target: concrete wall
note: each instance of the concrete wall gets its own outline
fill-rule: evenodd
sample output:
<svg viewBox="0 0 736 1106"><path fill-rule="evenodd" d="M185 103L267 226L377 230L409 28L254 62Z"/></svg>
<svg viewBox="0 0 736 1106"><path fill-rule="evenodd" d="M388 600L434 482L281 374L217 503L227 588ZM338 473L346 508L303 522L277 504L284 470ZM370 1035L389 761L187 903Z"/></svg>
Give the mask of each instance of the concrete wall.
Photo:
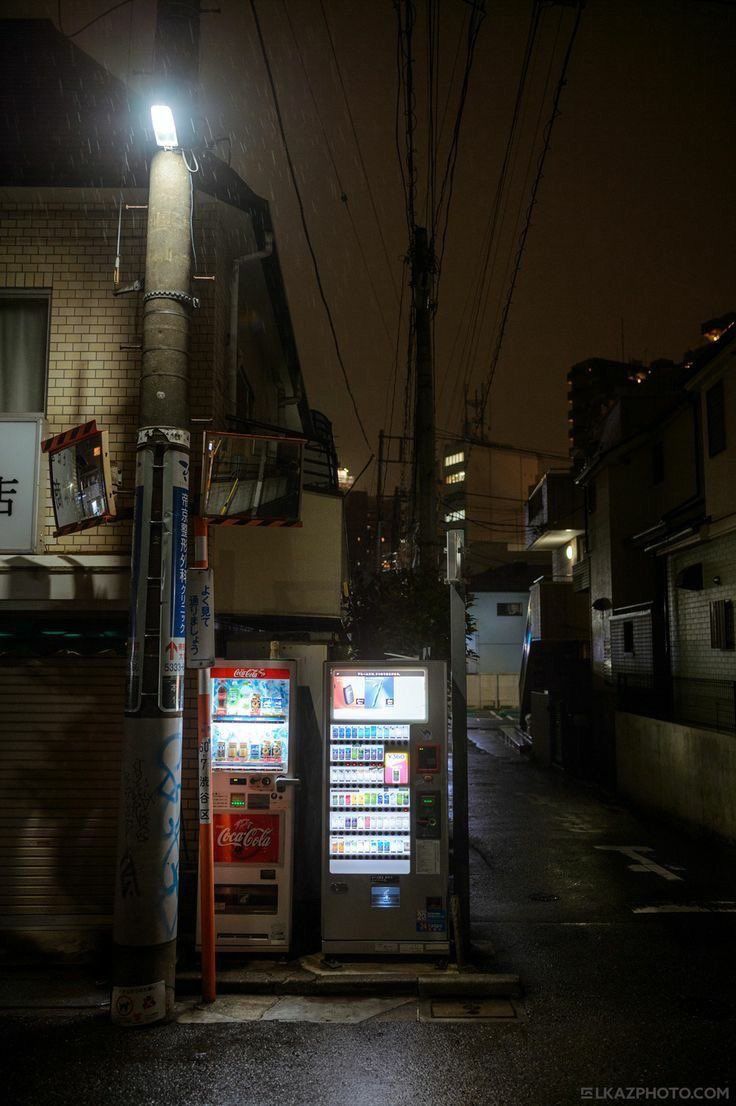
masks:
<svg viewBox="0 0 736 1106"><path fill-rule="evenodd" d="M478 654L478 660L470 670L480 673L518 673L520 666L529 595L528 591L518 592L486 592L476 593L471 608L471 613L477 624L477 630L472 639L472 647ZM502 603L515 603L521 606L521 614L517 616L498 615L498 606Z"/></svg>
<svg viewBox="0 0 736 1106"><path fill-rule="evenodd" d="M736 841L736 735L679 725L625 713L616 712L616 758L618 787L621 793L638 804L684 820L695 826Z"/></svg>
<svg viewBox="0 0 736 1106"><path fill-rule="evenodd" d="M519 707L518 672L501 674L467 674L467 696L468 706L473 709L503 707Z"/></svg>
<svg viewBox="0 0 736 1106"><path fill-rule="evenodd" d="M306 491L302 495L302 526L293 528L250 526L210 527L210 561L216 577L216 606L219 614L284 615L339 617L341 613L343 570L343 497Z"/></svg>

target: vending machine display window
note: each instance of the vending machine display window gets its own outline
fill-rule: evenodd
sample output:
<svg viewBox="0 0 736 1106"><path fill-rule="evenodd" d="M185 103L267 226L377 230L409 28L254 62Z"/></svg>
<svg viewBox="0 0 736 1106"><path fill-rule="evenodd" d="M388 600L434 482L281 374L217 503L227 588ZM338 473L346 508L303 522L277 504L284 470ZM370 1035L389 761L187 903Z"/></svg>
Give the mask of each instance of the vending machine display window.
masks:
<svg viewBox="0 0 736 1106"><path fill-rule="evenodd" d="M382 672L370 671L365 672L357 668L334 670L332 677L332 707L331 714L334 721L351 721L366 722L379 719L383 721L423 722L427 721L427 701L426 670L421 668Z"/></svg>
<svg viewBox="0 0 736 1106"><path fill-rule="evenodd" d="M329 869L331 873L405 874L411 871L411 852L410 723L427 719L427 669L403 669L399 671L362 671L359 667L333 670L331 688L329 768Z"/></svg>
<svg viewBox="0 0 736 1106"><path fill-rule="evenodd" d="M215 667L212 671L212 749L213 767L220 768L273 769L282 772L288 762L290 682L288 670L259 670L257 674L245 673L236 677L230 675L231 669L219 670Z"/></svg>
<svg viewBox="0 0 736 1106"><path fill-rule="evenodd" d="M400 660L348 664L327 661L324 680L324 753L322 883L322 947L325 954L434 955L448 952L447 673L443 662Z"/></svg>

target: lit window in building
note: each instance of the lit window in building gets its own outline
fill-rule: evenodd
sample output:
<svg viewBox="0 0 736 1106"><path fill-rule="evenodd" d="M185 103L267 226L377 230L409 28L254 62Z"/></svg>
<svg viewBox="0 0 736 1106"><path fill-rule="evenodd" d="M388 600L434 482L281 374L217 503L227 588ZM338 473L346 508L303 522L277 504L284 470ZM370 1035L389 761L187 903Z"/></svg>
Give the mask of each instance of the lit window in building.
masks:
<svg viewBox="0 0 736 1106"><path fill-rule="evenodd" d="M447 468L459 463L464 462L465 458L464 451L459 451L459 452L445 456L444 465Z"/></svg>
<svg viewBox="0 0 736 1106"><path fill-rule="evenodd" d="M458 509L460 510L452 511L445 515L445 522L451 522L464 520L466 515L465 509Z"/></svg>
<svg viewBox="0 0 736 1106"><path fill-rule="evenodd" d="M462 482L465 480L466 475L465 471L460 471L448 474L445 478L445 484L454 484Z"/></svg>

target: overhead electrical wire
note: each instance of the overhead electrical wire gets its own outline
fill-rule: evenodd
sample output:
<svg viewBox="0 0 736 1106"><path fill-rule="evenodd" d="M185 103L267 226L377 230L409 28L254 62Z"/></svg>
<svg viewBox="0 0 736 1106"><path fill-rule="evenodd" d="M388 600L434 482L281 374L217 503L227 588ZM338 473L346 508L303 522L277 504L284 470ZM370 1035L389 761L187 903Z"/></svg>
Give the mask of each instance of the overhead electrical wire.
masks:
<svg viewBox="0 0 736 1106"><path fill-rule="evenodd" d="M133 2L133 0L121 0L108 8L91 19L76 30L72 32L68 32L64 30L62 18L62 0L57 0L57 20L60 32L67 38L73 39L93 25L117 10Z"/></svg>
<svg viewBox="0 0 736 1106"><path fill-rule="evenodd" d="M463 121L474 57L480 30L486 15L484 5L479 3L473 7L468 28L467 52L458 105L445 169L433 218L432 236L435 241L439 239L440 245L437 262L436 286L439 284L451 209L454 180Z"/></svg>
<svg viewBox="0 0 736 1106"><path fill-rule="evenodd" d="M466 308L470 307L470 326L463 330L466 311L460 321L447 367L448 379L459 336L462 331L465 337L461 349L461 366L465 363L465 372L457 374L448 408L454 409L459 386L462 382L462 394L466 394L472 360L471 354L480 316L481 306L489 292L492 251L497 239L501 209L501 199L505 191L512 154L515 145L524 97L541 14L540 0L535 0L532 11L512 115L494 196L483 241L483 248L474 283L475 292L471 299L466 300Z"/></svg>
<svg viewBox="0 0 736 1106"><path fill-rule="evenodd" d="M338 363L340 367L346 388L352 403L356 419L366 445L372 455L373 451L353 392L343 358L331 310L327 300L317 260L308 226L303 202L286 134L277 91L256 6L255 0L250 0L250 5L273 100L276 116L288 166L298 205L302 227L313 267L316 281L328 322Z"/></svg>
<svg viewBox="0 0 736 1106"><path fill-rule="evenodd" d="M543 130L543 117L547 103L559 38L562 26L564 11L560 9L553 45L550 54L542 92L539 102L532 138L529 147L522 185L518 190L518 197L515 213L511 222L513 228L508 255L503 267L499 269L499 276L505 284L508 280L511 273L515 255L514 244L518 242L523 222L526 199L534 173L534 159L539 146L539 137ZM470 354L472 364L476 363L490 300L489 296L485 297L481 319ZM491 349L501 321L503 302L500 298L496 302L496 308L490 333ZM499 250L498 242L491 261L491 273L489 277L489 288ZM512 178L519 153L518 146L515 151L511 173ZM509 196L506 203L510 203Z"/></svg>
<svg viewBox="0 0 736 1106"><path fill-rule="evenodd" d="M348 96L331 29L323 1L319 0L320 8L345 105L346 110L367 190L395 297L397 304L400 298L380 218L374 196Z"/></svg>
<svg viewBox="0 0 736 1106"><path fill-rule="evenodd" d="M582 0L578 0L575 19L563 60L560 76L555 91L551 114L545 129L543 146L533 184L524 227L520 238L512 277L509 285L501 319L501 323L487 379L481 392L478 422L482 426L489 396L502 348L514 293L521 266L521 262L531 224L531 219L542 178L547 155L549 150L554 123L559 114L559 105L567 80L567 73L574 45L580 25L583 7Z"/></svg>
<svg viewBox="0 0 736 1106"><path fill-rule="evenodd" d="M353 234L383 327L391 350L394 344L376 286L369 268L366 256L349 203L349 198L336 163L333 149L325 127L295 30L291 19L286 0L281 1L305 80L321 130L330 162L336 179L341 201L348 216Z"/></svg>

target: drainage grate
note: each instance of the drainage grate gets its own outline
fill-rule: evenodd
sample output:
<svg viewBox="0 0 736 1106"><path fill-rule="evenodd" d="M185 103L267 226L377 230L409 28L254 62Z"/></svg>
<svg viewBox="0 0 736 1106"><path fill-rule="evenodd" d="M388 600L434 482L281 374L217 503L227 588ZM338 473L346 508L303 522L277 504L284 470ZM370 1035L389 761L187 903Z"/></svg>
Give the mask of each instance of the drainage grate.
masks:
<svg viewBox="0 0 736 1106"><path fill-rule="evenodd" d="M519 1013L514 1003L509 1000L500 998L478 999L466 998L468 999L429 999L421 1003L419 1009L420 1021L467 1022L514 1022L519 1020Z"/></svg>
<svg viewBox="0 0 736 1106"><path fill-rule="evenodd" d="M531 901L543 903L549 903L559 901L560 896L555 894L542 892L536 892L529 895Z"/></svg>

